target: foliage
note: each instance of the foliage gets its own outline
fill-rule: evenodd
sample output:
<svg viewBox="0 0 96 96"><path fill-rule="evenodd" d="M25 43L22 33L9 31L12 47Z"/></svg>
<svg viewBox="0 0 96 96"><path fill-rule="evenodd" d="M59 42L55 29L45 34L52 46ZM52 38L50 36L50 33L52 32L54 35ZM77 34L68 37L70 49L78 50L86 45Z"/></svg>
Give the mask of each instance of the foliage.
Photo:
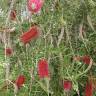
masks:
<svg viewBox="0 0 96 96"><path fill-rule="evenodd" d="M71 96L75 96L79 90L81 94L80 96L84 95L84 87L86 82L90 76L95 77L96 67L96 63L95 65L96 59L96 0L45 0L44 5L42 9L39 13L30 15L29 11L28 11L26 6L27 4L27 0L14 0L16 1L13 8L14 9L16 10L16 20L14 21L10 20L8 21L6 26L6 21L8 17L8 13L10 9L10 6L12 1L10 0L1 0L0 3L0 41L1 39L0 48L0 96L13 96L14 94L14 86L11 84L9 84L8 89L6 87L2 87L6 85L5 81L6 69L6 62L11 64L10 65L10 71L9 80L12 81L16 79L19 74L24 74L26 78L26 81L23 87L18 91L17 96L47 96L49 92L51 94L48 96L66 96L66 93L63 88L62 84L62 80L67 80L65 79L71 80L73 84L73 88L70 92ZM38 77L37 68L37 63L40 58L45 58L48 60L49 64L50 75L49 90L46 89L46 80L42 80ZM40 27L41 33L39 38L33 40L29 43L26 45L22 44L20 40L20 36L29 29L29 28L34 25L38 25ZM73 56L82 56L84 55L89 55L93 60L93 64L91 69L87 69L91 66L87 65L80 61L80 62L72 60ZM12 56L10 57L5 58L4 55L4 48L5 44L4 41L3 43L4 39L8 38L7 47L11 46L12 47L14 52ZM10 32L10 37L8 32L6 32L6 38L5 37L4 33L6 28L9 29L14 27L15 28L15 32ZM30 72L31 69L31 74ZM96 88L96 83L95 86ZM94 95L95 96L96 92Z"/></svg>

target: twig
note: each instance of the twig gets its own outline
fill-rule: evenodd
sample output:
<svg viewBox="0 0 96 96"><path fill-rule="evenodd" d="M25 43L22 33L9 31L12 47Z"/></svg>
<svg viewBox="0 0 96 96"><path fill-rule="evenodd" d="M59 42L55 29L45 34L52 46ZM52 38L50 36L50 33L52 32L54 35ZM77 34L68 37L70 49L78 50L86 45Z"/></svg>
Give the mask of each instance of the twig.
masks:
<svg viewBox="0 0 96 96"><path fill-rule="evenodd" d="M8 28L0 29L1 34L2 32L11 33L15 31L17 29L14 27L12 28Z"/></svg>
<svg viewBox="0 0 96 96"><path fill-rule="evenodd" d="M58 37L57 47L58 45L59 47L59 43L60 44L63 37L64 31L64 27L62 27L61 30L61 32L59 36Z"/></svg>
<svg viewBox="0 0 96 96"><path fill-rule="evenodd" d="M70 38L69 32L67 27L67 23L66 25L66 33L68 41L70 45L70 47L72 51L72 52L74 56L74 51L72 45Z"/></svg>

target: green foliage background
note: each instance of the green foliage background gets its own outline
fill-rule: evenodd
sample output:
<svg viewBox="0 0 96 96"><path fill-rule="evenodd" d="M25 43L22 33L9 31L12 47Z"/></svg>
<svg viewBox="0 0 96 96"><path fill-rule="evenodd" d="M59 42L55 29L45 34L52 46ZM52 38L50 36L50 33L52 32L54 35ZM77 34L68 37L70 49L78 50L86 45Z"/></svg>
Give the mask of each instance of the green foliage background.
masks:
<svg viewBox="0 0 96 96"><path fill-rule="evenodd" d="M62 82L62 80L66 79L71 80L73 84L73 88L71 92L70 91L70 96L77 96L75 92L79 90L81 94L80 96L84 96L84 88L87 78L90 74L91 73L95 78L96 67L95 69L96 63L95 65L96 59L96 7L96 0L46 0L42 9L39 14L33 14L29 20L26 20L26 16L29 16L28 11L26 11L26 4L27 0L15 0L14 9L16 9L17 15L17 21L15 22L10 20L6 27L5 24L6 20L10 6L11 0L0 0L0 8L2 8L2 14L0 14L0 30L5 27L10 28L15 27L15 32L11 33L10 34L10 44L14 51L13 57L7 58L7 62L11 63L10 64L10 74L9 79L11 80L15 80L19 74L24 74L26 77L26 81L24 87L21 88L18 93L17 96L47 96L48 90L46 90L46 83L44 80L40 80L38 77L37 72L37 63L40 58L44 57L48 59L50 70L50 77L49 90L54 93L49 95L52 96L66 96L66 94L63 89ZM13 96L14 94L14 87L10 84L8 89L4 88L1 87L5 85L5 69L4 48L4 43L1 42L0 45L0 88L1 88L0 92L0 96ZM26 32L33 24L40 26L41 30L41 34L39 38L30 42L30 43L25 46L21 44L20 40L19 39L22 33L22 32ZM86 69L89 66L87 66L81 62L72 62L71 58L76 55L81 55L79 56L88 55L92 57L94 63L91 69L87 72L79 76L79 74L83 73ZM59 37L63 29L64 32L59 45L58 44ZM33 70L33 72L34 80L32 81L29 70ZM84 32L82 36L80 36L80 32ZM0 35L2 36L2 31L0 31ZM25 14L21 13L23 12L27 13ZM94 95L92 96L95 96L95 92Z"/></svg>

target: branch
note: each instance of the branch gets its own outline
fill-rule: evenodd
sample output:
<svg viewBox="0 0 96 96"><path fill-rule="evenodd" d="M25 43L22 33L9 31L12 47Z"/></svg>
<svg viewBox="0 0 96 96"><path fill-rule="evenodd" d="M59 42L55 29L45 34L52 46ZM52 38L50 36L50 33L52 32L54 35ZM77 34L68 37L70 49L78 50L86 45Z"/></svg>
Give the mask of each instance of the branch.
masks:
<svg viewBox="0 0 96 96"><path fill-rule="evenodd" d="M64 27L62 27L61 30L61 32L59 36L58 35L58 39L57 46L59 46L63 37L64 31Z"/></svg>

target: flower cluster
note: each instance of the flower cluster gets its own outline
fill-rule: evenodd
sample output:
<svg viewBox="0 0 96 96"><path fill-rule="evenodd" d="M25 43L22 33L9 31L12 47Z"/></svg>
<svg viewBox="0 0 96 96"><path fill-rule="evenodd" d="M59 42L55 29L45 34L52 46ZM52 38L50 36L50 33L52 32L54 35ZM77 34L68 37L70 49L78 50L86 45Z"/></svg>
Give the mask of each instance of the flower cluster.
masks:
<svg viewBox="0 0 96 96"><path fill-rule="evenodd" d="M40 59L38 63L38 73L40 78L49 77L49 72L48 63L46 59Z"/></svg>
<svg viewBox="0 0 96 96"><path fill-rule="evenodd" d="M93 96L93 86L91 81L89 82L87 82L85 89L85 96Z"/></svg>
<svg viewBox="0 0 96 96"><path fill-rule="evenodd" d="M36 12L40 11L41 7L42 8L44 1L45 0L28 0L27 4L28 6L29 11L31 11L33 13L38 13Z"/></svg>
<svg viewBox="0 0 96 96"><path fill-rule="evenodd" d="M13 52L12 48L9 48L9 47L5 49L5 55L7 56L11 56Z"/></svg>
<svg viewBox="0 0 96 96"><path fill-rule="evenodd" d="M66 92L70 91L72 88L72 81L66 80L64 80L63 83L63 87Z"/></svg>
<svg viewBox="0 0 96 96"><path fill-rule="evenodd" d="M31 40L37 37L38 37L38 36L40 33L38 26L32 26L28 31L22 34L20 38L21 42L23 42L25 44L29 43Z"/></svg>
<svg viewBox="0 0 96 96"><path fill-rule="evenodd" d="M25 82L25 76L23 75L19 75L15 82L15 83L19 90L21 88L19 87L23 87L22 86Z"/></svg>

